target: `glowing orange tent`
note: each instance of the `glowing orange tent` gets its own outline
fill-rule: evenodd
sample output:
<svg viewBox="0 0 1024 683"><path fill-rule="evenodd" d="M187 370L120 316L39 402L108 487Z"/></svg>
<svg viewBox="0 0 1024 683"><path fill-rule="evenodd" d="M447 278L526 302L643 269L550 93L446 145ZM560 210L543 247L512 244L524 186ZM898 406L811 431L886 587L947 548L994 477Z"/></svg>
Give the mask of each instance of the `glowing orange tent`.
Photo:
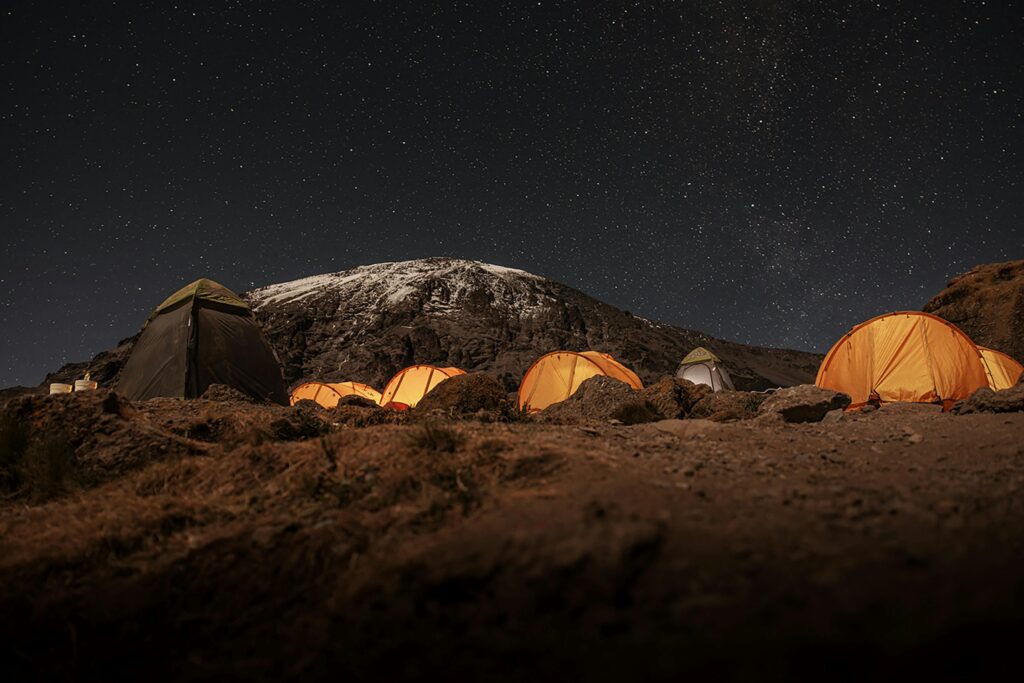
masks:
<svg viewBox="0 0 1024 683"><path fill-rule="evenodd" d="M429 365L414 365L399 371L388 383L382 393L379 404L385 406L392 404L397 404L402 407L413 407L428 393L436 386L448 378L466 373L459 368L449 367L442 368Z"/></svg>
<svg viewBox="0 0 1024 683"><path fill-rule="evenodd" d="M599 375L608 376L626 383L637 391L644 387L636 374L607 354L593 351L577 352L557 351L541 356L526 372L520 385L518 396L519 407L533 412L541 410L555 403L563 401L570 397L586 379Z"/></svg>
<svg viewBox="0 0 1024 683"><path fill-rule="evenodd" d="M331 408L336 406L342 397L352 395L362 397L379 404L381 396L380 392L365 384L355 382L325 383L313 381L304 383L292 390L290 397L290 402L293 406L300 400L306 399L315 401L326 408Z"/></svg>
<svg viewBox="0 0 1024 683"><path fill-rule="evenodd" d="M1003 390L1014 386L1024 372L1024 366L1009 356L998 351L984 347L978 346L980 352L988 380L989 387L994 390Z"/></svg>
<svg viewBox="0 0 1024 683"><path fill-rule="evenodd" d="M966 398L979 388L989 386L979 350L969 337L954 325L931 314L911 311L889 313L859 324L837 342L827 354L819 369L816 380L817 386L851 395L851 409L869 402L906 402L941 403L947 411L954 401Z"/></svg>

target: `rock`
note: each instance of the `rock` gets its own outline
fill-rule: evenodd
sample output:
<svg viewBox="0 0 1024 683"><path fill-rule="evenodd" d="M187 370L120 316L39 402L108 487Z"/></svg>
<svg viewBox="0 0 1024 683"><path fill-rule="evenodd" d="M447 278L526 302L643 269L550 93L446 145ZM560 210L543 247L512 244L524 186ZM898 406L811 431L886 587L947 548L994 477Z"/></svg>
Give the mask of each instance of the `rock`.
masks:
<svg viewBox="0 0 1024 683"><path fill-rule="evenodd" d="M1024 375L1015 386L1002 391L994 391L986 387L979 389L969 398L954 405L952 412L956 414L1024 412Z"/></svg>
<svg viewBox="0 0 1024 683"><path fill-rule="evenodd" d="M300 399L292 405L293 408L311 410L313 411L318 410L326 410L322 405L311 399Z"/></svg>
<svg viewBox="0 0 1024 683"><path fill-rule="evenodd" d="M767 399L767 395L759 392L731 391L720 391L709 394L700 400L693 408L689 417L694 418L703 418L718 422L750 419L756 417L759 406Z"/></svg>
<svg viewBox="0 0 1024 683"><path fill-rule="evenodd" d="M440 383L418 403L416 410L421 412L440 410L452 416L462 416L471 415L480 411L498 411L507 404L506 390L494 377L481 373L472 373L452 377Z"/></svg>
<svg viewBox="0 0 1024 683"><path fill-rule="evenodd" d="M340 398L336 406L354 406L362 408L377 409L379 408L378 404L374 401L362 396L352 395L348 395Z"/></svg>
<svg viewBox="0 0 1024 683"><path fill-rule="evenodd" d="M837 409L828 412L823 418L821 422L828 422L826 423L837 422L842 421L845 416L845 411L841 409Z"/></svg>
<svg viewBox="0 0 1024 683"><path fill-rule="evenodd" d="M995 349L1018 359L1024 358L1024 259L977 266L968 272L950 280L946 288L927 303L923 310L956 324L977 344Z"/></svg>
<svg viewBox="0 0 1024 683"><path fill-rule="evenodd" d="M779 389L768 397L758 408L758 415L767 417L778 415L785 422L820 422L830 411L843 409L852 402L848 395L810 385L798 385L798 386Z"/></svg>
<svg viewBox="0 0 1024 683"><path fill-rule="evenodd" d="M546 422L570 424L588 420L606 421L616 419L625 424L635 424L662 419L655 406L641 399L638 393L625 383L606 376L595 376L583 382L574 394L564 401L552 405L536 414L536 419Z"/></svg>
<svg viewBox="0 0 1024 683"><path fill-rule="evenodd" d="M640 398L651 403L664 419L679 419L687 417L698 401L712 392L712 388L704 384L699 385L684 379L665 376L656 383L646 387L640 392Z"/></svg>

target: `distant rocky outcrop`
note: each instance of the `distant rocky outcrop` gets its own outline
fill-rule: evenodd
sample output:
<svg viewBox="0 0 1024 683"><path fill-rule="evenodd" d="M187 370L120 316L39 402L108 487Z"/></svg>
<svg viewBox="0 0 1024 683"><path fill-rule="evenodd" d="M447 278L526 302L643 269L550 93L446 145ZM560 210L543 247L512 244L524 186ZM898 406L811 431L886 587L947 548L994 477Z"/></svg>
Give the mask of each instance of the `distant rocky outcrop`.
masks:
<svg viewBox="0 0 1024 683"><path fill-rule="evenodd" d="M135 342L140 335L136 334L119 342L117 346L110 350L102 351L94 356L91 360L66 364L57 371L47 374L42 384L44 387L54 382L71 383L84 377L86 373L90 373L90 378L98 382L100 387L112 388L116 385L122 368L127 361Z"/></svg>
<svg viewBox="0 0 1024 683"><path fill-rule="evenodd" d="M597 300L573 288L527 272L479 262L445 257L371 265L264 287L245 294L282 364L288 385L310 379L365 382L380 388L400 368L420 362L494 375L506 390L514 390L529 365L542 354L554 350L596 350L612 354L648 383L675 371L680 359L697 345L712 349L723 361L738 389L754 390L812 382L822 357L813 353L757 347L714 339L702 333L647 320ZM101 386L113 386L131 348L134 337L84 363L71 364L47 377L46 382L73 379L90 370Z"/></svg>
<svg viewBox="0 0 1024 683"><path fill-rule="evenodd" d="M976 266L968 272L949 281L946 288L927 303L922 310L938 316L957 325L978 344L1003 352L1018 360L1024 360L1024 259Z"/></svg>

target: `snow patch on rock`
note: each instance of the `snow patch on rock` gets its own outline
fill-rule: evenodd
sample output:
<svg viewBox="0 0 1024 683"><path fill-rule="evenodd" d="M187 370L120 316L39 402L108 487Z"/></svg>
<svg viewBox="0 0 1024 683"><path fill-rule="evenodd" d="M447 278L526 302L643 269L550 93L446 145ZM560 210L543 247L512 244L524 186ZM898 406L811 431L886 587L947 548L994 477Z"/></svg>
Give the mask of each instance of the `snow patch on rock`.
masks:
<svg viewBox="0 0 1024 683"><path fill-rule="evenodd" d="M520 317L530 317L554 299L540 292L539 286L545 281L542 277L520 270L492 264L460 259L433 258L409 261L374 264L336 273L317 275L253 290L248 296L254 311L267 306L289 306L298 302L311 303L321 296L335 297L349 307L382 307L393 308L418 295L424 313L442 315L461 307L469 297L488 297L492 307L502 308Z"/></svg>

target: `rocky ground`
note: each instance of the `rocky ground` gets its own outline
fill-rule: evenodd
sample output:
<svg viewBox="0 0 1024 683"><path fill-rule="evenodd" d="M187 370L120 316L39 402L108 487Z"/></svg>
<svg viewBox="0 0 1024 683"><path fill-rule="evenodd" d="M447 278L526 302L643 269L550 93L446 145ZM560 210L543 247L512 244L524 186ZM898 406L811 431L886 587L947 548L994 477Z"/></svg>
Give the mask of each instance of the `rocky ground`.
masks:
<svg viewBox="0 0 1024 683"><path fill-rule="evenodd" d="M1024 386L961 405L955 415L926 406L891 405L867 412L843 413L844 397L804 386L769 394L734 392L710 395L700 388L666 379L638 394L592 379L576 401L531 417L514 410L495 381L473 374L439 392L426 407L399 414L354 400L328 411L309 404L286 408L256 405L220 386L196 401L160 399L130 404L107 392L11 398L0 410L0 645L9 678L54 680L395 679L675 679L688 672L723 678L992 677L1016 657L1024 616Z"/></svg>

